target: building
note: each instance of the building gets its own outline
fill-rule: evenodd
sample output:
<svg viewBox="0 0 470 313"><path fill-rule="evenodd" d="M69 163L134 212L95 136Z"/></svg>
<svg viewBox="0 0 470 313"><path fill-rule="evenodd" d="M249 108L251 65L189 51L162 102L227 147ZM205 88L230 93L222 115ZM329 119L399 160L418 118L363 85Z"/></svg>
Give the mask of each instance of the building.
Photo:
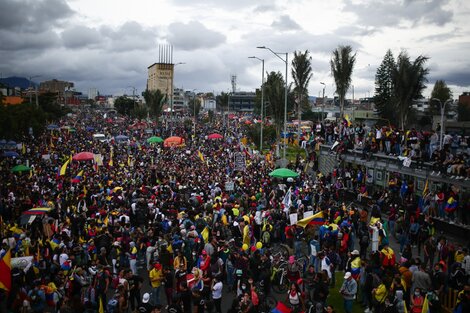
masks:
<svg viewBox="0 0 470 313"><path fill-rule="evenodd" d="M155 63L148 67L147 90L151 91L154 90L160 90L164 94L169 96L173 94L174 65L170 63Z"/></svg>
<svg viewBox="0 0 470 313"><path fill-rule="evenodd" d="M252 113L254 110L256 94L253 92L234 92L236 93L231 93L229 96L229 106L228 110L232 112L248 113Z"/></svg>
<svg viewBox="0 0 470 313"><path fill-rule="evenodd" d="M40 83L39 87L39 91L42 92L47 92L60 94L64 94L65 90L69 90L69 89L74 87L74 82L62 81L55 79L52 80L46 81Z"/></svg>
<svg viewBox="0 0 470 313"><path fill-rule="evenodd" d="M470 92L463 92L459 97L458 102L461 103L465 104L469 106L470 106Z"/></svg>
<svg viewBox="0 0 470 313"><path fill-rule="evenodd" d="M202 105L202 110L207 111L211 110L214 111L216 110L216 100L213 98L203 98Z"/></svg>
<svg viewBox="0 0 470 313"><path fill-rule="evenodd" d="M88 93L88 99L91 100L95 100L96 98L99 94L98 90L96 89L98 88L89 88Z"/></svg>
<svg viewBox="0 0 470 313"><path fill-rule="evenodd" d="M186 111L188 107L188 103L187 98L183 89L175 88L173 94L172 100L173 106L173 110L176 112L182 112Z"/></svg>

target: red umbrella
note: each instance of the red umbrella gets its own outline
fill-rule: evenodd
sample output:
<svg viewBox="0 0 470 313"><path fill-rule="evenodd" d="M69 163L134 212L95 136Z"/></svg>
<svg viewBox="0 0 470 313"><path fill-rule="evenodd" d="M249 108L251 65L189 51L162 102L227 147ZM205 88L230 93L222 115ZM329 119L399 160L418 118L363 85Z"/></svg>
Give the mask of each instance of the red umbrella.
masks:
<svg viewBox="0 0 470 313"><path fill-rule="evenodd" d="M214 134L210 134L208 137L208 139L222 139L223 137L223 136L217 133L212 133Z"/></svg>
<svg viewBox="0 0 470 313"><path fill-rule="evenodd" d="M74 155L72 159L76 161L81 161L94 160L94 154L90 152L81 152L75 155Z"/></svg>
<svg viewBox="0 0 470 313"><path fill-rule="evenodd" d="M166 139L165 139L164 143L164 147L178 146L184 144L184 139L180 137L176 136L173 136Z"/></svg>

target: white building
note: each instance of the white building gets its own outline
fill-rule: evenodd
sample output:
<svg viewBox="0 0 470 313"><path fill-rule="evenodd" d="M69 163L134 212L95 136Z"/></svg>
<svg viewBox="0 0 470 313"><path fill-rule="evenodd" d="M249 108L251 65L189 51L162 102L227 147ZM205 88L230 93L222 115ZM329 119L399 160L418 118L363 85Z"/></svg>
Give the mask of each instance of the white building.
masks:
<svg viewBox="0 0 470 313"><path fill-rule="evenodd" d="M88 91L88 99L95 100L98 95L98 91L97 88L90 88Z"/></svg>

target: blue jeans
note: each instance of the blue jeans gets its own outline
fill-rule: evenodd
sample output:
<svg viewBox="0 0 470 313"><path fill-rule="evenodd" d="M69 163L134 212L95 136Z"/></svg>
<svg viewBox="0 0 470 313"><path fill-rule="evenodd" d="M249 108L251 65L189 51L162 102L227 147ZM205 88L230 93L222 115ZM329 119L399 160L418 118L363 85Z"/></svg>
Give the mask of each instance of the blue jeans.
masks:
<svg viewBox="0 0 470 313"><path fill-rule="evenodd" d="M353 299L349 300L344 299L344 309L345 313L352 313Z"/></svg>
<svg viewBox="0 0 470 313"><path fill-rule="evenodd" d="M161 304L160 299L160 291L162 288L162 286L158 286L160 287L152 288L153 305L159 305Z"/></svg>

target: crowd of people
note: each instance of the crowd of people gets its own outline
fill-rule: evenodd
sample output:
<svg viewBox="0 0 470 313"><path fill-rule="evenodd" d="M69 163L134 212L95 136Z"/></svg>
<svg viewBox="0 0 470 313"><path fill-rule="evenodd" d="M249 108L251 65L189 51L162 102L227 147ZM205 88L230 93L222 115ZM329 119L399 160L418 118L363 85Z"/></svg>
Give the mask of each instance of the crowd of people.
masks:
<svg viewBox="0 0 470 313"><path fill-rule="evenodd" d="M399 188L399 176L387 195L371 195L371 206L346 205L339 183L356 190L364 187L365 174L339 169L331 173L306 174L305 161L299 157L288 165L298 176L285 179L268 176L277 164L272 152L260 155L242 144L243 124L232 119L228 128L219 123L198 123L195 134L191 125L182 122L169 129L156 125L154 134L166 138L173 134L184 138L184 145L166 147L161 144L147 144L148 133L127 117L108 117L99 112L83 111L68 116L39 136L23 139L17 157L2 156L0 172L1 255L3 264L11 256L10 283L5 275L0 274L0 312L219 312L284 312L352 312L354 302L360 303L367 312L406 312L421 313L426 306L436 313L449 288L459 291L456 308L468 313L470 302L470 257L467 247L452 245L443 234L437 234L430 216L416 207L412 187ZM281 296L272 292L282 283L274 268L284 262L289 287ZM70 158L84 151L93 153L93 159L78 161ZM14 174L11 169L18 164L27 164L31 170ZM333 143L335 133L325 129L325 140ZM95 140L93 133L104 133L109 140ZM223 139L208 139L211 133L223 134ZM343 303L334 302L335 293L341 295ZM242 166L236 160L241 154L246 161ZM287 254L279 254L279 247L287 247ZM275 298L280 303L271 305L268 300ZM391 247L398 241L400 248ZM309 262L300 264L302 258Z"/></svg>

